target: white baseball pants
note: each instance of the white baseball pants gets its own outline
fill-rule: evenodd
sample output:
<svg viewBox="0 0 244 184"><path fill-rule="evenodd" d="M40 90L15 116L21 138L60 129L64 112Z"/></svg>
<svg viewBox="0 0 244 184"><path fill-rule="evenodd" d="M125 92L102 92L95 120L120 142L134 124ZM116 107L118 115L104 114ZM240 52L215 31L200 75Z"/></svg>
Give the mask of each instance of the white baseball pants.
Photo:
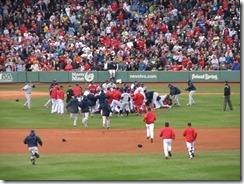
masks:
<svg viewBox="0 0 244 184"><path fill-rule="evenodd" d="M196 91L194 90L192 91L190 91L189 96L189 103L187 104L191 105L195 103L193 97L193 96Z"/></svg>
<svg viewBox="0 0 244 184"><path fill-rule="evenodd" d="M146 134L148 138L149 136L152 140L154 137L154 123L150 123L152 124L146 124Z"/></svg>
<svg viewBox="0 0 244 184"><path fill-rule="evenodd" d="M172 148L172 139L163 139L163 145L165 157L168 157L169 156L168 152L171 152Z"/></svg>

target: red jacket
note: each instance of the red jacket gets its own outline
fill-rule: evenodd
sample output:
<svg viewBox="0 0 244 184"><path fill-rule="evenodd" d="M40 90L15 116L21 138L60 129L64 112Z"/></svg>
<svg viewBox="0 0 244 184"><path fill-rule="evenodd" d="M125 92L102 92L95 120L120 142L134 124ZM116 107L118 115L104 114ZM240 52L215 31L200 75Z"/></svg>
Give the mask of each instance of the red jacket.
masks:
<svg viewBox="0 0 244 184"><path fill-rule="evenodd" d="M57 87L55 85L52 89L51 94L51 98L53 99L57 99Z"/></svg>
<svg viewBox="0 0 244 184"><path fill-rule="evenodd" d="M108 90L107 92L106 90L106 94L109 96L108 103L111 104L113 100L113 95L114 91L112 91Z"/></svg>
<svg viewBox="0 0 244 184"><path fill-rule="evenodd" d="M89 84L88 89L89 89L91 93L96 94L97 85L93 84Z"/></svg>
<svg viewBox="0 0 244 184"><path fill-rule="evenodd" d="M57 99L61 99L64 100L64 90L63 89L59 89L57 92Z"/></svg>
<svg viewBox="0 0 244 184"><path fill-rule="evenodd" d="M136 93L133 97L133 101L135 106L141 106L143 104L144 96L140 93Z"/></svg>
<svg viewBox="0 0 244 184"><path fill-rule="evenodd" d="M187 142L194 142L195 141L197 137L197 133L195 129L190 127L189 127L184 130L183 135L186 139Z"/></svg>
<svg viewBox="0 0 244 184"><path fill-rule="evenodd" d="M159 136L163 138L161 139L175 139L175 133L173 129L174 128L169 127L165 127L161 129L160 132Z"/></svg>
<svg viewBox="0 0 244 184"><path fill-rule="evenodd" d="M113 99L114 99L119 101L121 97L121 95L122 93L118 90L116 89L113 95Z"/></svg>
<svg viewBox="0 0 244 184"><path fill-rule="evenodd" d="M155 123L153 122L156 120L156 116L155 115L152 111L148 111L144 116L143 121L147 124Z"/></svg>
<svg viewBox="0 0 244 184"><path fill-rule="evenodd" d="M81 95L82 93L82 88L80 86L76 86L73 91L74 91L74 95Z"/></svg>

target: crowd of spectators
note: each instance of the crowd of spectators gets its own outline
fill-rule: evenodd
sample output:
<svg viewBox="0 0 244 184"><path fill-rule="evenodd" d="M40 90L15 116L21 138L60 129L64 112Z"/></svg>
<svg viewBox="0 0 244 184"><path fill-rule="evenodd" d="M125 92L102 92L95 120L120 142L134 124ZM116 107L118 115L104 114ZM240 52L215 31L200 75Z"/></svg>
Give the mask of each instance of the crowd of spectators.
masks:
<svg viewBox="0 0 244 184"><path fill-rule="evenodd" d="M175 71L184 70L240 70L240 48L241 42L240 37L241 33L240 18L240 0L234 0L111 0L1 0L0 5L0 71L12 72L18 71L105 71L109 69L111 63L116 63L116 70L127 71L164 71L171 70Z"/></svg>

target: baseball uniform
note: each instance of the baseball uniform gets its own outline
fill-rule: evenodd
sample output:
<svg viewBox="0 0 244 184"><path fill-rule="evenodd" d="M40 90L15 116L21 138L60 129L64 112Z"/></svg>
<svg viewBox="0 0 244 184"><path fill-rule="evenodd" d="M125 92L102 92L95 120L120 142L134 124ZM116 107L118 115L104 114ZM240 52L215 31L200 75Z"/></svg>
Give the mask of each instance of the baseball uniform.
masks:
<svg viewBox="0 0 244 184"><path fill-rule="evenodd" d="M144 115L143 120L146 124L146 131L147 139L151 138L151 142L153 142L154 136L154 123L156 120L156 116L151 110L151 108L148 108L148 112Z"/></svg>
<svg viewBox="0 0 244 184"><path fill-rule="evenodd" d="M172 142L175 138L175 133L173 129L174 128L169 127L169 123L167 122L165 122L165 127L160 130L160 132L159 136L162 137L163 142L163 146L164 150L165 159L168 159L170 155L171 156L172 156L172 152L171 154L172 148Z"/></svg>
<svg viewBox="0 0 244 184"><path fill-rule="evenodd" d="M188 126L185 130L184 128L183 135L184 136L186 140L186 144L188 152L190 158L191 160L194 156L194 150L195 152L194 144L197 137L197 131L193 128L191 127L191 123L188 123Z"/></svg>

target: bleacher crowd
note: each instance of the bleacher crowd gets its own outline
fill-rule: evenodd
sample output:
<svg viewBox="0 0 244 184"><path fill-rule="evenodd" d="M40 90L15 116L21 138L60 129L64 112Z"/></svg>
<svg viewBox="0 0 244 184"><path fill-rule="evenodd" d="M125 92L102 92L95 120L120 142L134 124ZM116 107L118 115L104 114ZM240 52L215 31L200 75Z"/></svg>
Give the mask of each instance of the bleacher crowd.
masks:
<svg viewBox="0 0 244 184"><path fill-rule="evenodd" d="M240 0L113 0L13 0L1 0L0 5L0 71L12 72L20 71L106 71L113 67L117 70L126 71L165 71L170 70L175 71L186 70L240 70L240 58L241 34L240 17Z"/></svg>

